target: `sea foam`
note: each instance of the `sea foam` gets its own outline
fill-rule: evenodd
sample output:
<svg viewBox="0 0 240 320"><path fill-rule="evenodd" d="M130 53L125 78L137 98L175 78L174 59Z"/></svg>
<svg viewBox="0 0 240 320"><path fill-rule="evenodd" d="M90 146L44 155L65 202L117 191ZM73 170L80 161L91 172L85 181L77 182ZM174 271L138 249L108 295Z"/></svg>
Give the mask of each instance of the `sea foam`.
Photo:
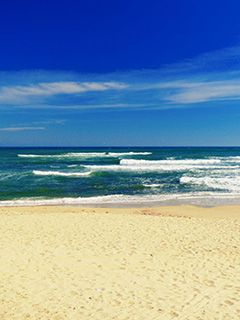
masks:
<svg viewBox="0 0 240 320"><path fill-rule="evenodd" d="M80 177L87 176L91 175L91 171L87 172L67 172L51 171L47 171L33 170L33 174L35 175L44 176L54 176L71 177Z"/></svg>
<svg viewBox="0 0 240 320"><path fill-rule="evenodd" d="M206 199L214 199L212 198L221 199L230 199L240 197L240 193L232 193L232 194L221 192L223 193L209 192L195 192L191 193L165 194L157 195L130 195L118 194L103 196L86 197L68 198L55 198L51 199L35 198L25 198L14 200L6 200L0 201L0 206L30 206L53 205L96 205L112 205L119 204L125 205L151 203L159 203L167 201L182 200L191 201L189 200Z"/></svg>
<svg viewBox="0 0 240 320"><path fill-rule="evenodd" d="M205 177L200 177L184 176L180 178L180 183L185 184L202 185L215 189L229 190L230 191L240 192L240 177L238 176L212 177L207 176Z"/></svg>
<svg viewBox="0 0 240 320"><path fill-rule="evenodd" d="M153 164L147 164L145 163L144 165L140 164L136 164L130 165L130 163L126 164L128 165L123 165L121 161L119 165L84 165L84 167L89 169L93 171L101 171L105 172L110 171L127 171L132 172L130 171L141 172L156 172L167 171L165 172L174 171L180 171L206 169L222 169L222 167L221 166L217 166L195 165L189 165L185 164L181 165L177 165Z"/></svg>
<svg viewBox="0 0 240 320"><path fill-rule="evenodd" d="M203 165L220 164L222 161L219 159L196 159L176 160L145 160L127 159L123 159L119 161L121 165L140 166L150 166L169 165L175 165L173 166L182 165Z"/></svg>
<svg viewBox="0 0 240 320"><path fill-rule="evenodd" d="M145 155L150 155L153 153L149 152L82 152L78 153L74 152L75 153L55 154L18 154L18 157L23 158L51 158L55 159L74 158L87 158L106 157L119 157L126 156Z"/></svg>

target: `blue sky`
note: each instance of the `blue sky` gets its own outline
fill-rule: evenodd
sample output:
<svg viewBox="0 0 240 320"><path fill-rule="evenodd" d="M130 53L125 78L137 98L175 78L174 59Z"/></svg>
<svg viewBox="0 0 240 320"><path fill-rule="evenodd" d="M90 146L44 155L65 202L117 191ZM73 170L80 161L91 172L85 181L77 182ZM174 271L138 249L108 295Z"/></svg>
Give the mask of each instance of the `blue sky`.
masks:
<svg viewBox="0 0 240 320"><path fill-rule="evenodd" d="M197 2L193 0L171 1L119 1L53 1L14 1L1 4L0 17L0 146L96 146L127 145L131 146L236 145L240 145L240 28L239 17L240 3L236 1L205 1Z"/></svg>

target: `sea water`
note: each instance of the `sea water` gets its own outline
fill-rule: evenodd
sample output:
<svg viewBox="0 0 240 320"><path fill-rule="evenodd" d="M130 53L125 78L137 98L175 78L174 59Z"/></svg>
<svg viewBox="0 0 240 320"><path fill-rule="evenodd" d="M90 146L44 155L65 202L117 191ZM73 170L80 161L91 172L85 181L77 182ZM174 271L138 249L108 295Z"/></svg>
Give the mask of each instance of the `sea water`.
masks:
<svg viewBox="0 0 240 320"><path fill-rule="evenodd" d="M0 205L24 205L57 204L96 205L152 205L182 203L190 203L204 205L212 205L216 203L240 203L240 147L234 147L120 147L92 148L0 148Z"/></svg>

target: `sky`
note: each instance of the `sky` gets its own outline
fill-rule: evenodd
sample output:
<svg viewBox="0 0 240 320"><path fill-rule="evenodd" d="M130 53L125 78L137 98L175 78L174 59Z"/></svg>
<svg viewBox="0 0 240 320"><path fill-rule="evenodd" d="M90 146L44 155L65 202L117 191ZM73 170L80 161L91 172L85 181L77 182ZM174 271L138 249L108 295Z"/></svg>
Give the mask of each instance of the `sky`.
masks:
<svg viewBox="0 0 240 320"><path fill-rule="evenodd" d="M121 0L109 1L105 0L31 1L3 1L0 6L0 146L240 146L240 25L239 20L240 4L238 0L219 1L171 0Z"/></svg>

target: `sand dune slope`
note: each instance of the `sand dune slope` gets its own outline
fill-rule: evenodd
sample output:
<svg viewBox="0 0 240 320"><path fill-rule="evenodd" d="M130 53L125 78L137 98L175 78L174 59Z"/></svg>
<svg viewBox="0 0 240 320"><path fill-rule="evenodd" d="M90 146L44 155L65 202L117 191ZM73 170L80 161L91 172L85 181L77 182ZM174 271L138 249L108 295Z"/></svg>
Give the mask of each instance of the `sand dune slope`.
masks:
<svg viewBox="0 0 240 320"><path fill-rule="evenodd" d="M92 319L117 320L165 320L172 319L183 320L192 319L229 320L240 319L240 219L236 218L211 219L142 215L131 209L126 210L124 214L116 210L45 207L46 208L0 208L0 320L28 319L61 320L65 319L78 320Z"/></svg>

